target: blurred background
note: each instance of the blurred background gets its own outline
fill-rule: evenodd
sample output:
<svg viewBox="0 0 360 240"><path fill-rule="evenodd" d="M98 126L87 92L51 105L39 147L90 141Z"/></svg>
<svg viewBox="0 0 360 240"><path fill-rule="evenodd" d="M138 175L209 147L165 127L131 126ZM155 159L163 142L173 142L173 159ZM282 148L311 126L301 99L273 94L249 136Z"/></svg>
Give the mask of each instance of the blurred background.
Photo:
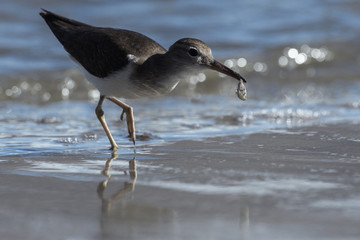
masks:
<svg viewBox="0 0 360 240"><path fill-rule="evenodd" d="M64 124L61 132L46 131L56 139L62 136L83 136L85 129L101 129L92 111L100 93L87 82L39 15L41 7L65 16L94 25L128 29L143 33L167 48L180 38L192 37L201 39L212 48L214 57L240 73L247 79L248 101L240 102L235 95L236 81L210 71L193 76L180 84L172 94L153 101L144 99L127 101L135 108L135 118L140 121L137 129L147 130L161 138L174 137L174 133L184 132L180 139L190 136L210 136L228 129L232 134L261 129L284 126L289 127L322 122L353 121L359 118L360 59L359 52L360 1L354 0L312 0L294 1L278 0L274 1L258 0L216 0L196 1L190 0L84 1L3 0L0 4L0 109L3 123L11 130L2 134L4 140L14 135L27 136L33 134L34 125L39 127L39 135L45 128L38 123ZM111 118L118 119L119 109L111 105L110 110ZM161 117L149 109L161 109ZM153 123L163 120L161 130ZM19 120L23 127L19 129Z"/></svg>
<svg viewBox="0 0 360 240"><path fill-rule="evenodd" d="M22 101L36 104L69 99L90 99L97 96L86 83L59 43L38 14L42 7L65 16L97 26L106 26L129 29L140 32L154 39L166 48L182 37L192 37L201 39L212 47L214 56L228 66L238 70L249 79L250 96L268 96L267 89L277 82L302 81L309 82L358 80L360 59L359 54L359 45L360 3L355 0L314 0L294 1L278 0L274 1L254 0L195 1L191 0L178 1L174 0L102 1L75 1L5 0L0 2L0 100ZM205 77L201 75L193 78L189 84L196 85L201 93L230 94L225 90L230 86L221 87L221 81L201 85ZM196 86L180 90L181 95L197 87ZM282 90L275 87L268 97L276 97L276 89Z"/></svg>

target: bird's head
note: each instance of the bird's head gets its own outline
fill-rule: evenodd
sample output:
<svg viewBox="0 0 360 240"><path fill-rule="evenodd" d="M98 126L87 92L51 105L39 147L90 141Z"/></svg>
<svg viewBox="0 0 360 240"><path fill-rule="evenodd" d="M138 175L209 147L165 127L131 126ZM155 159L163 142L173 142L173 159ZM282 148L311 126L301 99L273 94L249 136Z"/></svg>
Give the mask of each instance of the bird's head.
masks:
<svg viewBox="0 0 360 240"><path fill-rule="evenodd" d="M206 68L214 70L227 75L234 78L238 80L243 80L245 83L246 81L240 74L235 72L214 59L210 47L206 44L200 40L191 38L184 38L175 42L169 49L168 54L174 56L173 59L177 61L179 65L180 64L192 68Z"/></svg>

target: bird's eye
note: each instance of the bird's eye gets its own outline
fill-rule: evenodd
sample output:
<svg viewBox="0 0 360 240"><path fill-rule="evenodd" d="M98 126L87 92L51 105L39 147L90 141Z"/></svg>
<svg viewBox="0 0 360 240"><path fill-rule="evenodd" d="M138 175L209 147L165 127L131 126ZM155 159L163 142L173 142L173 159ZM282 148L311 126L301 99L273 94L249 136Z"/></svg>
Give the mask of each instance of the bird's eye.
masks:
<svg viewBox="0 0 360 240"><path fill-rule="evenodd" d="M188 54L193 57L195 57L199 55L199 54L198 50L194 48L190 48L188 51Z"/></svg>

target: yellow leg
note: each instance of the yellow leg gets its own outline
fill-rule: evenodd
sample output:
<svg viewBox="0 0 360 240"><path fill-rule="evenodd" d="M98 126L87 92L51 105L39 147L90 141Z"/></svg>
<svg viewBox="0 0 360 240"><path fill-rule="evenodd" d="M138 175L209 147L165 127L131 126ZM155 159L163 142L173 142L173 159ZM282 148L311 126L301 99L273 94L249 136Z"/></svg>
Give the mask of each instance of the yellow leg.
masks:
<svg viewBox="0 0 360 240"><path fill-rule="evenodd" d="M121 115L121 120L123 120L123 116L125 112L126 113L126 117L128 130L130 138L133 142L135 146L136 135L135 132L135 126L133 112L133 108L130 106L122 102L116 98L114 97L106 97L106 98L122 108L123 110L122 114Z"/></svg>
<svg viewBox="0 0 360 240"><path fill-rule="evenodd" d="M105 120L105 117L104 112L102 109L102 105L105 98L105 96L103 95L101 95L97 106L95 110L96 115L100 122L110 142L112 150L115 151L119 148L118 147L109 129Z"/></svg>

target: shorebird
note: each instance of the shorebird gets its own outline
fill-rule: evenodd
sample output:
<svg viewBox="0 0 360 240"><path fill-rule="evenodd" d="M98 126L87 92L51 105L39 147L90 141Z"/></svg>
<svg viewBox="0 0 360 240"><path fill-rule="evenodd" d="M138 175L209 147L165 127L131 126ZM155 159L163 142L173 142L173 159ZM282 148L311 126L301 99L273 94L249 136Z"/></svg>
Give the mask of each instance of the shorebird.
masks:
<svg viewBox="0 0 360 240"><path fill-rule="evenodd" d="M95 112L110 142L112 150L116 151L118 147L107 125L102 105L106 98L122 108L121 121L126 113L127 126L130 138L134 145L136 140L133 108L117 98L134 98L154 96L171 92L177 85L181 79L185 78L191 74L207 69L211 69L239 80L239 84L246 81L242 76L214 59L210 47L200 40L192 38L183 38L175 42L168 51L152 39L140 33L128 30L105 27L96 27L71 19L67 18L44 9L40 13L53 33L76 64L82 69L87 80L93 84L100 92L100 97Z"/></svg>

